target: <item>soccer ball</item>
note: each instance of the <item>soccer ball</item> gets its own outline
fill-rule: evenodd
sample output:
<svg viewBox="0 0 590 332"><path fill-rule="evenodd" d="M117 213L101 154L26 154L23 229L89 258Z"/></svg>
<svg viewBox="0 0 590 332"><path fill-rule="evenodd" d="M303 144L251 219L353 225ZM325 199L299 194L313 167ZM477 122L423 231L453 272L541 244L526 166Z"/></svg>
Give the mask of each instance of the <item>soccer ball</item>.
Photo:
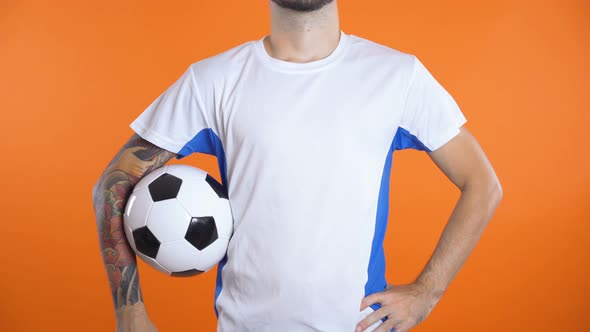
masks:
<svg viewBox="0 0 590 332"><path fill-rule="evenodd" d="M172 276L193 276L207 271L217 264L224 256L233 230L233 219L226 189L206 172L198 168L186 165L167 165L151 171L136 184L127 202L124 213L124 229L128 242L135 252L143 261L160 271Z"/></svg>

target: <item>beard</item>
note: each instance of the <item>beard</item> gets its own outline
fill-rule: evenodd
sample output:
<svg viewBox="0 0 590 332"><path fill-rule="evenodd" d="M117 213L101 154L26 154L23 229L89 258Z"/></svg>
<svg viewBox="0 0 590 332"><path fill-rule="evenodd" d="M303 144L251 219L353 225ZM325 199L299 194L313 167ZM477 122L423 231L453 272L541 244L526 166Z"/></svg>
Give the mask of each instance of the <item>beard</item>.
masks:
<svg viewBox="0 0 590 332"><path fill-rule="evenodd" d="M295 11L304 12L308 12L317 10L330 3L334 0L270 0L275 3L279 6L283 8L290 9Z"/></svg>

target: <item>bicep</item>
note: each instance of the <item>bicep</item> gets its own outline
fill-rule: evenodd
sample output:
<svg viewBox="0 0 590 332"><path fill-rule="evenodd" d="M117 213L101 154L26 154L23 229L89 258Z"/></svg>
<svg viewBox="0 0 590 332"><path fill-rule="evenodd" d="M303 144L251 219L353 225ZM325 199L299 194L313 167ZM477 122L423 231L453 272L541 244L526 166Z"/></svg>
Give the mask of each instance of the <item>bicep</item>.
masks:
<svg viewBox="0 0 590 332"><path fill-rule="evenodd" d="M462 191L469 186L478 185L494 185L499 183L495 173L485 153L473 135L462 125L459 133L446 143L437 149L427 153L430 158L445 175Z"/></svg>

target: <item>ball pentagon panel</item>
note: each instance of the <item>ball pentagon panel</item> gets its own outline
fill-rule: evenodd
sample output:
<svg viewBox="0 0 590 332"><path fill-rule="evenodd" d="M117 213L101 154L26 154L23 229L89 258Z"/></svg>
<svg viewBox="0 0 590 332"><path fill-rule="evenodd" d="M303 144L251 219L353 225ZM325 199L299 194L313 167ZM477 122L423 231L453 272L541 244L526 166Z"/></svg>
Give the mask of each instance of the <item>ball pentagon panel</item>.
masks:
<svg viewBox="0 0 590 332"><path fill-rule="evenodd" d="M166 170L169 166L170 165L165 165L163 166L153 170L141 177L138 183L134 186L134 190L145 188L154 180L166 172Z"/></svg>
<svg viewBox="0 0 590 332"><path fill-rule="evenodd" d="M161 243L158 239L148 227L149 226L146 226L133 230L132 235L135 246L138 251L148 257L155 258L158 252Z"/></svg>
<svg viewBox="0 0 590 332"><path fill-rule="evenodd" d="M177 196L183 181L179 178L173 175L168 173L162 174L150 183L147 186L153 201L156 202L176 198Z"/></svg>
<svg viewBox="0 0 590 332"><path fill-rule="evenodd" d="M200 217L195 217L191 218L190 224L184 238L198 250L202 250L204 249L218 239L218 236L215 219L211 216L204 216Z"/></svg>

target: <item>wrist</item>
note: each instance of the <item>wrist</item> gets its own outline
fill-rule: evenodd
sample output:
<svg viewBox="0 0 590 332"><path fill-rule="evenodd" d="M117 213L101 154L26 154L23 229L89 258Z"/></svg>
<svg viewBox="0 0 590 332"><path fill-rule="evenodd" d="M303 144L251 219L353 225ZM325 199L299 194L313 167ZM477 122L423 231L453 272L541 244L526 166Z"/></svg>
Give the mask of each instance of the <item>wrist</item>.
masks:
<svg viewBox="0 0 590 332"><path fill-rule="evenodd" d="M115 311L117 320L129 318L138 314L142 314L146 312L145 306L143 302L139 301L137 302L132 304L128 304L122 305L118 308L117 307Z"/></svg>
<svg viewBox="0 0 590 332"><path fill-rule="evenodd" d="M436 279L431 276L427 275L420 275L414 282L415 285L420 288L422 292L431 298L436 302L441 298L444 293L446 289L437 283Z"/></svg>

